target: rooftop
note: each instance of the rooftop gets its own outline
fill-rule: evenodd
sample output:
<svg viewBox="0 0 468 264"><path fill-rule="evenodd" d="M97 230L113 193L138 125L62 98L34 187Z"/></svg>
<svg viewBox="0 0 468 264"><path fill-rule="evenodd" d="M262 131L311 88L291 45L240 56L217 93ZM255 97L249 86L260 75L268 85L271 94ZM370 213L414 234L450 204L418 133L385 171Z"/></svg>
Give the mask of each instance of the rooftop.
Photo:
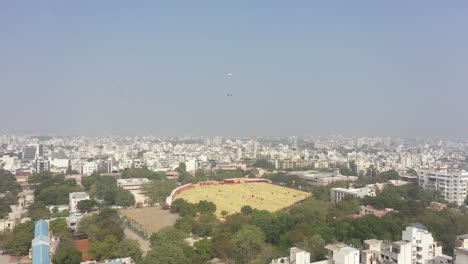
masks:
<svg viewBox="0 0 468 264"><path fill-rule="evenodd" d="M427 228L422 224L418 222L414 223L411 223L410 226L415 228L423 230L427 230Z"/></svg>

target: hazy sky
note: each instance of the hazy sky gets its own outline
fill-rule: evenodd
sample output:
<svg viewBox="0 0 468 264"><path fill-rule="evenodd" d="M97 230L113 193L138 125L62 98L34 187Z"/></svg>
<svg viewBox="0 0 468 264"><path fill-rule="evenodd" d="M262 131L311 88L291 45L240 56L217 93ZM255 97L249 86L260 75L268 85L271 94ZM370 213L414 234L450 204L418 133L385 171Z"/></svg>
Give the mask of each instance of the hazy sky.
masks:
<svg viewBox="0 0 468 264"><path fill-rule="evenodd" d="M0 1L0 131L47 131L66 134L243 135L320 135L329 134L468 137L468 2L464 1L238 1L111 1Z"/></svg>

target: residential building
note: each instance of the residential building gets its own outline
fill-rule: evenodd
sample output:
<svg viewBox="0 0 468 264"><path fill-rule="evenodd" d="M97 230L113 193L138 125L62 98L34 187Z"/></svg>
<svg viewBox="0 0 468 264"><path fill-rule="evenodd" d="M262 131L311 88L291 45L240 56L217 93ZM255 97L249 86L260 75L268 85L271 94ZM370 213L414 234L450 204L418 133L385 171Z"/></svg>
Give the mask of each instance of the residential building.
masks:
<svg viewBox="0 0 468 264"><path fill-rule="evenodd" d="M189 159L191 160L187 160L185 161L186 171L189 172L193 172L197 170L198 170L198 162L194 159Z"/></svg>
<svg viewBox="0 0 468 264"><path fill-rule="evenodd" d="M464 264L468 263L468 248L463 248L459 247L461 248L455 248L454 251L454 264Z"/></svg>
<svg viewBox="0 0 468 264"><path fill-rule="evenodd" d="M327 251L328 256L328 260L333 260L335 264L360 264L360 252L359 250L348 245L340 242L336 243L325 246L325 248Z"/></svg>
<svg viewBox="0 0 468 264"><path fill-rule="evenodd" d="M445 209L446 207L447 209L447 204L435 202L431 202L430 205L430 209L437 211L441 211Z"/></svg>
<svg viewBox="0 0 468 264"><path fill-rule="evenodd" d="M34 162L34 169L36 172L49 171L50 169L50 162L51 161L40 158L42 159L35 159Z"/></svg>
<svg viewBox="0 0 468 264"><path fill-rule="evenodd" d="M83 164L81 168L82 168L81 170L82 174L89 175L90 175L96 171L97 171L97 164L94 162L88 162L84 164Z"/></svg>
<svg viewBox="0 0 468 264"><path fill-rule="evenodd" d="M419 182L420 186L424 188L438 191L442 196L442 197L450 203L455 203L458 205L462 205L467 197L468 177L468 171L462 170L449 170L448 167L439 167L435 169L418 169Z"/></svg>
<svg viewBox="0 0 468 264"><path fill-rule="evenodd" d="M297 168L306 167L310 166L310 163L304 160L300 159L281 159L276 161L278 162L276 163L275 164L277 169L282 170L292 169Z"/></svg>
<svg viewBox="0 0 468 264"><path fill-rule="evenodd" d="M412 264L411 257L412 259L412 246L411 242L407 241L398 241L394 242L384 241L381 246L381 254L380 259L385 263L409 264Z"/></svg>
<svg viewBox="0 0 468 264"><path fill-rule="evenodd" d="M366 196L375 196L376 194L375 189L366 186L366 187L361 188L357 189L348 188L350 189L340 188L331 188L330 193L331 201L336 203L342 200L344 196L348 196L347 195L355 197L362 198Z"/></svg>
<svg viewBox="0 0 468 264"><path fill-rule="evenodd" d="M432 234L429 232L425 226L419 223L414 223L404 229L402 232L402 239L411 242L412 249L412 264L425 264L429 261L433 260L436 256L442 256L442 247L440 242L434 241Z"/></svg>
<svg viewBox="0 0 468 264"><path fill-rule="evenodd" d="M452 264L452 257L442 254L442 248L439 242L433 240L432 234L428 232L426 228L421 223L414 223L407 227L402 233L403 240L394 242L377 240L375 239L365 240L363 244L363 249L361 253L361 264L445 264Z"/></svg>
<svg viewBox="0 0 468 264"><path fill-rule="evenodd" d="M368 205L364 206L360 206L359 213L358 215L353 215L353 218L359 218L363 216L369 215L373 215L379 217L385 216L386 215L391 212L395 212L394 211L392 208L387 208L380 210L371 205Z"/></svg>
<svg viewBox="0 0 468 264"><path fill-rule="evenodd" d="M291 249L290 247L290 256L288 257L282 257L277 259L273 259L271 263L272 264L311 264L310 259L310 253L302 249L296 247L292 247ZM330 262L327 260L319 262L315 262L312 264L318 264L320 263L327 264Z"/></svg>
<svg viewBox="0 0 468 264"><path fill-rule="evenodd" d="M68 159L59 159L55 158L57 159L51 159L50 162L50 169L52 172L61 173L65 173L70 167L70 160Z"/></svg>
<svg viewBox="0 0 468 264"><path fill-rule="evenodd" d="M468 248L468 234L464 234L464 235L457 236L455 243L455 247L457 247Z"/></svg>
<svg viewBox="0 0 468 264"><path fill-rule="evenodd" d="M179 177L179 173L176 171L170 171L166 172L166 178L172 180L177 180Z"/></svg>
<svg viewBox="0 0 468 264"><path fill-rule="evenodd" d="M15 220L5 219L0 219L0 233L2 233L6 231L10 231L15 227L16 223L16 221Z"/></svg>
<svg viewBox="0 0 468 264"><path fill-rule="evenodd" d="M355 181L359 178L355 176L346 176L339 174L339 171L336 171L332 172L317 172L301 175L297 175L301 178L307 181L310 185L315 186L325 186L332 183L339 182L351 182Z"/></svg>
<svg viewBox="0 0 468 264"><path fill-rule="evenodd" d="M83 200L88 200L90 199L89 195L85 192L74 192L69 194L69 199L70 213L75 213L79 211L77 207L78 202L82 201Z"/></svg>

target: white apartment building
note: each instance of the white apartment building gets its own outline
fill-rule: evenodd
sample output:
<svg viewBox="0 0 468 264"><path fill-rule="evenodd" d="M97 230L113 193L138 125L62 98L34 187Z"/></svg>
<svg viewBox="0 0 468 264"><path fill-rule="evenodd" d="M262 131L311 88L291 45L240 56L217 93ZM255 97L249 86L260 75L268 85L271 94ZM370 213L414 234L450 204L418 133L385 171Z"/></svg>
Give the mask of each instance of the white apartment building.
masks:
<svg viewBox="0 0 468 264"><path fill-rule="evenodd" d="M411 242L411 264L427 264L434 260L438 256L442 256L442 247L440 243L434 241L432 234L427 230L425 226L419 223L414 223L404 229L402 232L402 240Z"/></svg>
<svg viewBox="0 0 468 264"><path fill-rule="evenodd" d="M464 264L468 263L468 248L463 248L459 247L461 248L455 248L454 251L454 264Z"/></svg>
<svg viewBox="0 0 468 264"><path fill-rule="evenodd" d="M398 241L394 242L388 241L384 241L373 239L369 240L365 240L363 244L363 249L361 253L361 264L371 264L380 263L376 261L383 263L412 264L411 260L412 254L412 249L411 242L407 241Z"/></svg>
<svg viewBox="0 0 468 264"><path fill-rule="evenodd" d="M468 171L461 170L461 171L450 170L446 167L440 167L440 168L428 170L429 169L419 169L418 172L419 181L419 185L426 189L437 190L442 196L446 200L451 203L455 203L459 205L463 204L467 196L468 176Z"/></svg>
<svg viewBox="0 0 468 264"><path fill-rule="evenodd" d="M195 159L185 160L186 170L188 172L192 172L198 170L198 163Z"/></svg>
<svg viewBox="0 0 468 264"><path fill-rule="evenodd" d="M290 247L290 257L282 257L277 259L273 259L271 263L272 264L293 264L291 263L300 264L310 264L310 253L306 251L296 247L292 247L291 249Z"/></svg>
<svg viewBox="0 0 468 264"><path fill-rule="evenodd" d="M77 203L83 200L88 200L90 199L89 195L85 192L74 192L69 194L69 201L70 213L74 213L78 212Z"/></svg>
<svg viewBox="0 0 468 264"><path fill-rule="evenodd" d="M272 260L271 264L359 264L360 258L360 254L359 250L349 246L343 243L336 243L334 244L330 244L325 247L328 251L327 259L315 262L310 262L310 253L302 249L295 247L290 248L290 257L283 257L276 259Z"/></svg>
<svg viewBox="0 0 468 264"><path fill-rule="evenodd" d="M357 249L350 246L346 244L342 243L338 242L340 243L336 243L325 246L326 251L327 249L328 255L328 260L333 260L332 264L360 264L360 251Z"/></svg>
<svg viewBox="0 0 468 264"><path fill-rule="evenodd" d="M97 164L94 162L88 162L82 165L82 171L81 169L82 174L89 175L90 175L94 172L97 171Z"/></svg>
<svg viewBox="0 0 468 264"><path fill-rule="evenodd" d="M50 159L50 169L52 172L63 173L61 172L66 172L67 170L70 166L70 160L68 159Z"/></svg>
<svg viewBox="0 0 468 264"><path fill-rule="evenodd" d="M339 188L331 188L330 193L331 201L336 203L342 200L346 195L362 198L366 196L376 196L376 194L375 189L367 187L362 187L364 188L355 189L349 188L351 189Z"/></svg>
<svg viewBox="0 0 468 264"><path fill-rule="evenodd" d="M388 264L392 263L397 264L453 264L452 257L442 254L442 246L434 240L431 233L420 223L414 223L407 227L402 233L402 241L396 241L396 242L377 240L375 239L365 240L363 244L363 249L361 253L361 264L375 264L379 263Z"/></svg>

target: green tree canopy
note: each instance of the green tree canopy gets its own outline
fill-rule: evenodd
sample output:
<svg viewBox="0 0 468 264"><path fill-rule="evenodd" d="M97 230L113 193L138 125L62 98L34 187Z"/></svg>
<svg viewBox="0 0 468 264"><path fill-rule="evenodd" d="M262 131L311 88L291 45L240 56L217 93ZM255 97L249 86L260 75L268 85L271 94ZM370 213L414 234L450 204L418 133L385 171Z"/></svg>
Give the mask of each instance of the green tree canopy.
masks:
<svg viewBox="0 0 468 264"><path fill-rule="evenodd" d="M203 214L211 213L215 213L216 211L216 205L212 202L204 200L198 202L196 206L198 211L199 212Z"/></svg>
<svg viewBox="0 0 468 264"><path fill-rule="evenodd" d="M96 204L96 202L94 200L90 199L86 200L82 200L77 203L77 208L82 212L89 211L93 210L92 209Z"/></svg>
<svg viewBox="0 0 468 264"><path fill-rule="evenodd" d="M184 243L183 241L186 236L181 230L175 228L170 226L171 227L166 227L162 229L156 233L153 233L150 238L150 242L154 247L158 247L162 245L167 244L181 245Z"/></svg>
<svg viewBox="0 0 468 264"><path fill-rule="evenodd" d="M49 222L49 228L53 235L60 238L61 242L69 241L72 237L72 233L70 229L68 227L65 218L59 218Z"/></svg>
<svg viewBox="0 0 468 264"><path fill-rule="evenodd" d="M247 263L254 258L255 255L259 253L262 249L265 243L264 235L261 230L254 226L247 225L242 228L239 232L234 235L233 240L233 248L234 258L236 261L236 263L242 264Z"/></svg>
<svg viewBox="0 0 468 264"><path fill-rule="evenodd" d="M42 219L49 219L50 217L50 212L49 210L44 203L40 201L36 201L36 202L29 206L28 209L28 214L30 218L34 221Z"/></svg>
<svg viewBox="0 0 468 264"><path fill-rule="evenodd" d="M275 165L267 160L263 159L260 159L255 162L252 166L256 168L260 168L271 171L275 170Z"/></svg>
<svg viewBox="0 0 468 264"><path fill-rule="evenodd" d="M147 253L144 262L146 264L185 264L190 263L188 258L186 257L183 249L180 245L174 244L162 244L153 249Z"/></svg>
<svg viewBox="0 0 468 264"><path fill-rule="evenodd" d="M1 169L0 170L0 193L4 193L9 192L16 193L18 192L22 189L16 181L16 177L13 174L8 171Z"/></svg>
<svg viewBox="0 0 468 264"><path fill-rule="evenodd" d="M6 243L4 247L5 251L15 256L24 255L28 253L31 246L31 243L34 236L34 226L35 228L34 222L28 220L27 222L16 225L13 230L13 234L10 240Z"/></svg>
<svg viewBox="0 0 468 264"><path fill-rule="evenodd" d="M115 204L118 206L127 207L134 206L135 204L135 198L133 194L129 191L122 188L118 188L117 191L115 200Z"/></svg>
<svg viewBox="0 0 468 264"><path fill-rule="evenodd" d="M82 259L82 253L79 251L74 247L69 245L64 245L66 246L59 246L59 247L55 255L53 256L52 261L53 264L65 264L63 263L72 264L80 264Z"/></svg>

